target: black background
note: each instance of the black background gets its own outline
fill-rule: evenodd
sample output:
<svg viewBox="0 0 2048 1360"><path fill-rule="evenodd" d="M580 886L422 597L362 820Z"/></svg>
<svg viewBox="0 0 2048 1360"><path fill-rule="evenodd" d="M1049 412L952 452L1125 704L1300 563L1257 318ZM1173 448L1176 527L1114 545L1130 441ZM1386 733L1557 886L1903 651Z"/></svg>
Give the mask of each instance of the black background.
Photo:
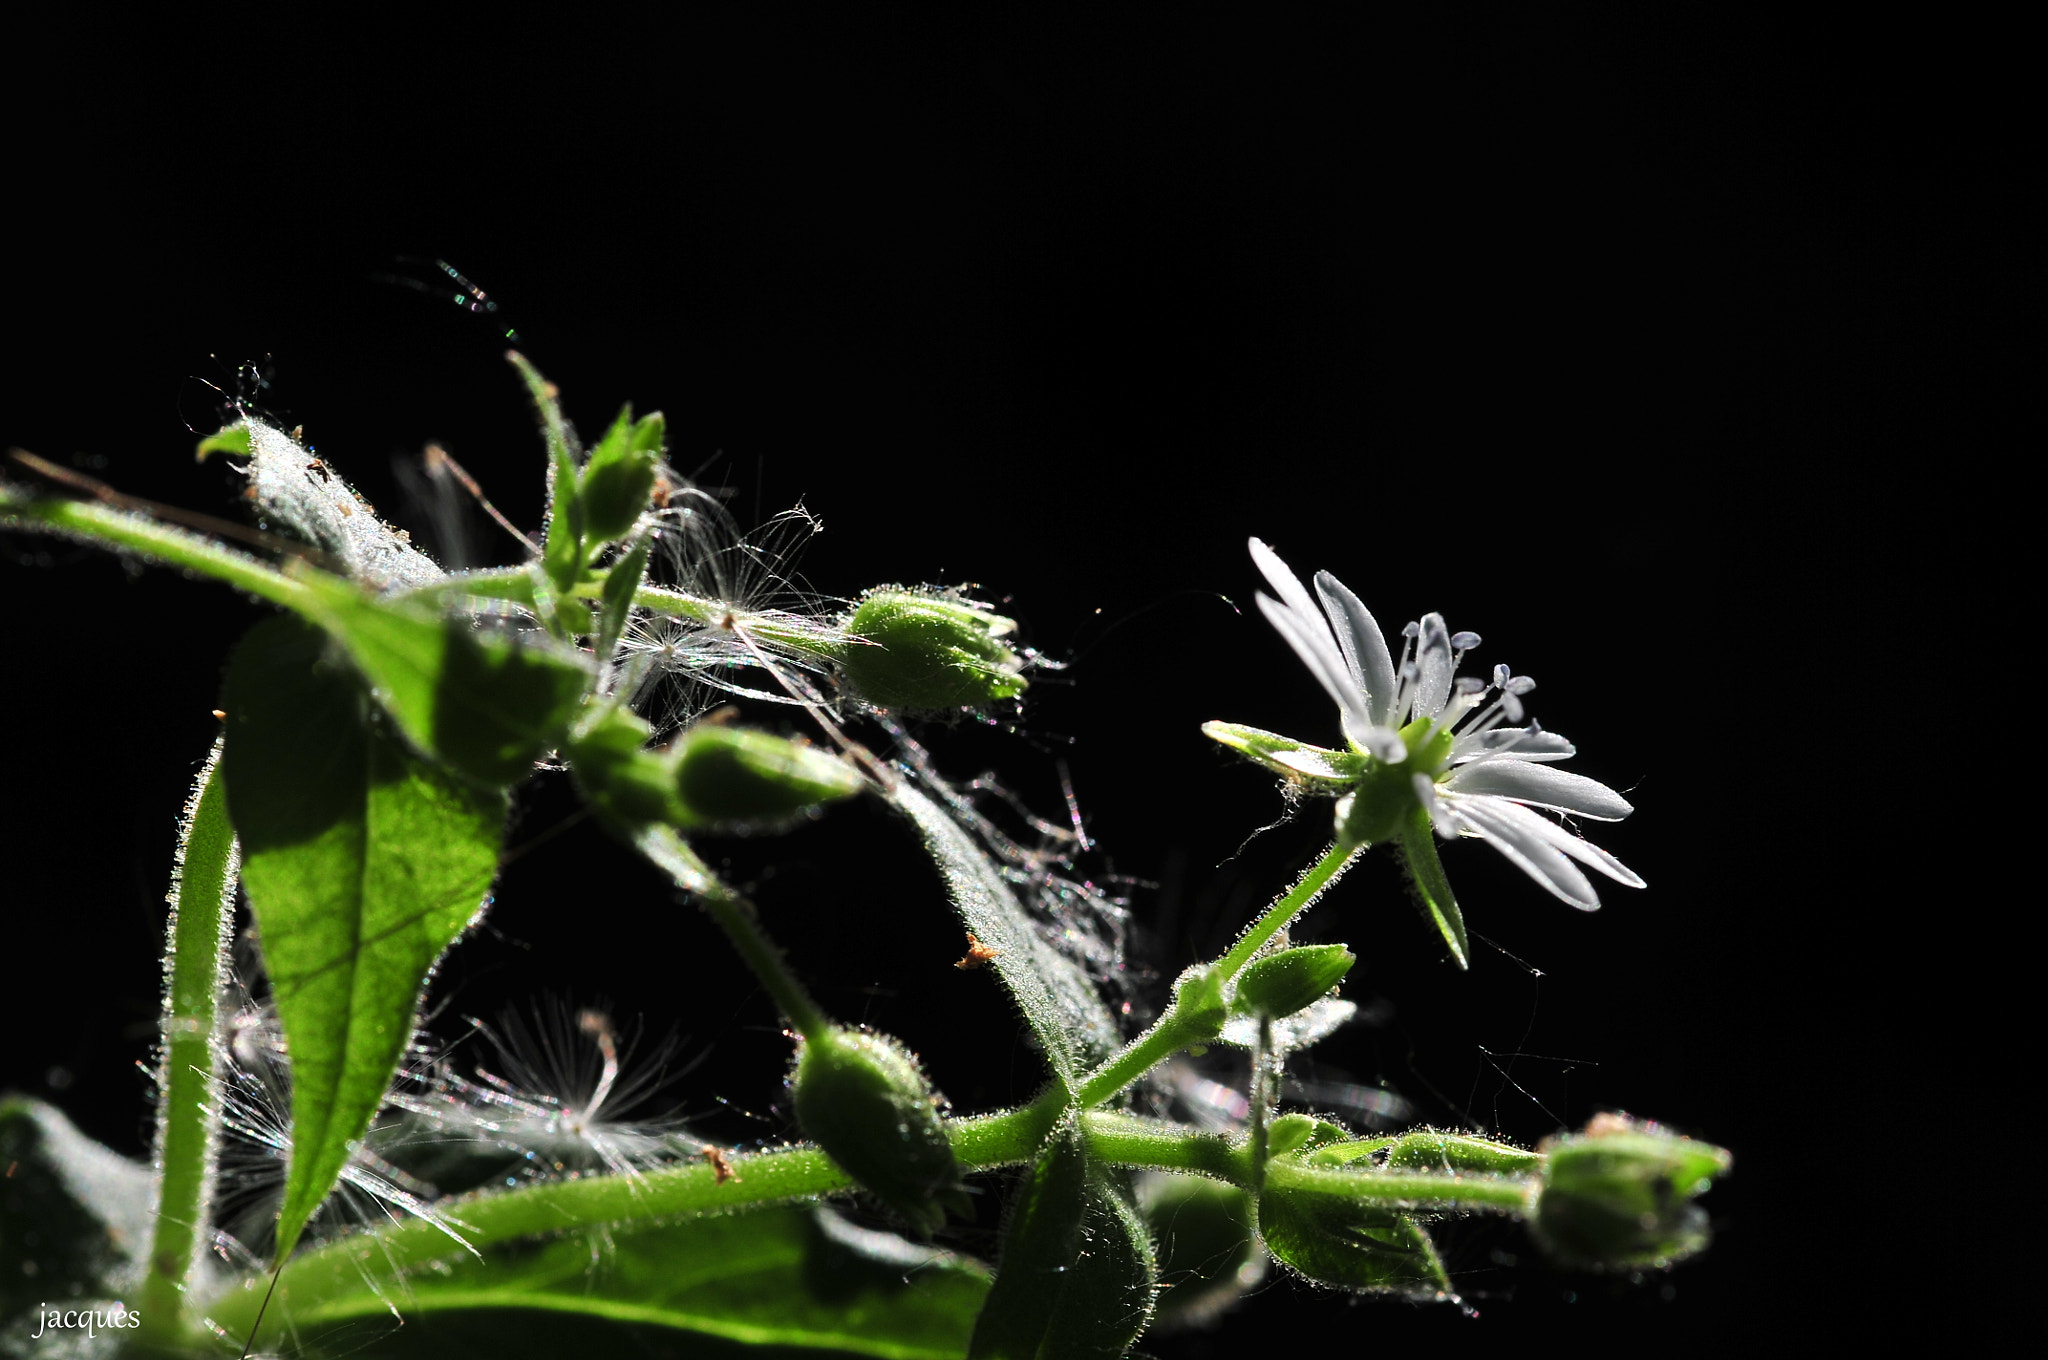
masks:
<svg viewBox="0 0 2048 1360"><path fill-rule="evenodd" d="M668 412L673 459L752 525L800 497L826 524L800 562L809 587L841 598L879 581L979 582L1050 659L1015 731L972 726L923 734L955 777L992 769L1039 811L1058 812L1062 761L1099 852L1089 871L1130 879L1134 998L1221 945L1324 840L1318 811L1219 861L1281 808L1269 781L1199 737L1211 716L1334 741L1331 706L1253 610L1248 534L1349 582L1386 622L1436 609L1541 683L1532 711L1581 747L1574 767L1629 792L1637 817L1592 833L1652 884L1581 916L1474 843L1446 855L1479 948L1469 975L1446 966L1386 860L1361 867L1300 931L1361 952L1346 993L1377 1015L1314 1050L1317 1075L1386 1085L1433 1123L1473 1122L1526 1142L1619 1107L1733 1147L1738 1172L1708 1198L1721 1234L1706 1258L1640 1284L1547 1272L1514 1230L1454 1234L1450 1261L1479 1318L1270 1285L1222 1334L1148 1342L1160 1355L1220 1354L1221 1339L1333 1324L1365 1344L1494 1344L1542 1332L1680 1344L1773 1324L1820 1334L1853 1308L1856 1240L1881 1231L1809 1132L1884 1106L1908 1025L1847 1000L1869 967L1862 889L1821 784L1860 777L1820 738L1829 650L1877 636L1873 566L1908 547L1890 460L1955 442L1962 417L1924 379L1967 340L1979 299L1948 272L1995 256L1981 147L1922 116L1931 59L1861 35L1752 19L1534 16L1324 26L1248 15L954 24L865 9L635 30L151 33L15 52L4 438L167 503L233 514L227 474L189 456L244 360L271 364L260 402L403 523L394 463L444 443L517 521L538 522L542 450L504 354L507 324L589 431L627 400ZM95 1137L140 1153L172 819L211 736L222 659L260 610L216 587L16 534L0 543L8 696L6 1085L56 1099ZM740 1142L790 1134L773 1014L700 916L581 825L523 854L434 987L450 1018L550 992L676 1031L698 1065L667 1092L710 1133ZM1038 1073L988 975L952 971L962 940L906 833L878 808L850 807L783 841L706 845L755 895L830 1009L905 1037L961 1110L1028 1097ZM513 843L547 837L574 805L546 780L521 795ZM428 281L446 258L502 306L486 317L386 276Z"/></svg>

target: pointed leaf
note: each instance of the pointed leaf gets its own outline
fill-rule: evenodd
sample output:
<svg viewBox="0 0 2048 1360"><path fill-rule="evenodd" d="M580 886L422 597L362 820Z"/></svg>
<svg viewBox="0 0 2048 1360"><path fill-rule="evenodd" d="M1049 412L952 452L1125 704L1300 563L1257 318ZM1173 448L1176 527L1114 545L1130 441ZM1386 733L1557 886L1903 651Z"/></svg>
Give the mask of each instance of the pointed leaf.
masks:
<svg viewBox="0 0 2048 1360"><path fill-rule="evenodd" d="M783 1205L635 1229L620 1224L486 1249L482 1260L458 1252L393 1282L344 1277L342 1292L321 1299L293 1293L288 1269L272 1308L285 1307L293 1330L316 1353L360 1353L368 1326L389 1324L394 1304L405 1320L403 1330L377 1336L370 1349L379 1356L727 1354L724 1344L754 1346L910 1360L960 1356L988 1287L988 1268L969 1258L854 1225L823 1206ZM274 1344L278 1323L272 1316L263 1328Z"/></svg>
<svg viewBox="0 0 2048 1360"><path fill-rule="evenodd" d="M264 958L293 1067L293 1146L278 1229L280 1260L333 1185L382 1100L409 1039L425 978L448 945L476 917L495 873L507 803L504 794L485 792L420 759L378 728L358 677L331 654L326 637L293 618L278 618L252 629L230 664L224 702L229 716L223 767L230 813L244 850L243 878L260 931Z"/></svg>
<svg viewBox="0 0 2048 1360"><path fill-rule="evenodd" d="M1071 1091L1088 1067L1112 1054L1121 1042L1117 1024L1085 970L1041 938L1029 913L1018 899L998 864L940 805L906 778L886 795L913 820L946 881L951 898L967 929L982 944L995 951L991 966L1024 1012L1025 1019L1061 1082Z"/></svg>
<svg viewBox="0 0 2048 1360"><path fill-rule="evenodd" d="M1065 1360L1069 1357L1122 1357L1150 1320L1156 1272L1150 1236L1128 1194L1090 1161L1079 1127L1070 1123L1055 1131L1012 1206L996 1280L974 1330L969 1360Z"/></svg>
<svg viewBox="0 0 2048 1360"><path fill-rule="evenodd" d="M1269 1184L1259 1203L1259 1228L1268 1248L1275 1257L1314 1281L1361 1292L1393 1292L1417 1298L1432 1298L1451 1293L1450 1282L1430 1238L1412 1215L1305 1188Z"/></svg>

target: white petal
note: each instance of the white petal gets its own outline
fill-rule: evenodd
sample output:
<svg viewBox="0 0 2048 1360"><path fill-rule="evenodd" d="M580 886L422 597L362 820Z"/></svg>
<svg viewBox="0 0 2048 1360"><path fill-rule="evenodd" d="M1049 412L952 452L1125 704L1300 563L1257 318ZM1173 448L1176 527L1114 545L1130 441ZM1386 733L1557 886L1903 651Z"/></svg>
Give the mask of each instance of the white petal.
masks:
<svg viewBox="0 0 2048 1360"><path fill-rule="evenodd" d="M1451 763L1458 764L1481 759L1505 759L1542 762L1564 760L1575 754L1575 747L1561 736L1544 730L1519 727L1502 727L1480 732L1460 733L1454 741Z"/></svg>
<svg viewBox="0 0 2048 1360"><path fill-rule="evenodd" d="M1491 795L1599 820L1618 821L1633 813L1632 805L1610 788L1594 780L1546 764L1500 759L1469 763L1459 766L1447 782L1452 791L1469 794Z"/></svg>
<svg viewBox="0 0 2048 1360"><path fill-rule="evenodd" d="M1393 664L1381 629L1356 595L1325 570L1315 577L1317 592L1330 619L1345 660L1359 688L1364 692L1373 723L1382 726L1392 725L1392 707L1396 686Z"/></svg>
<svg viewBox="0 0 2048 1360"><path fill-rule="evenodd" d="M1510 802L1508 807L1517 809L1510 816L1527 830L1541 837L1559 851L1625 885L1638 888L1647 886L1644 881L1612 855L1546 818ZM1466 806L1454 797L1450 800L1459 808Z"/></svg>
<svg viewBox="0 0 2048 1360"><path fill-rule="evenodd" d="M1455 660L1444 621L1439 614L1429 613L1420 622L1420 638L1417 659L1418 675L1413 710L1413 716L1434 718L1443 710L1449 694L1455 669Z"/></svg>
<svg viewBox="0 0 2048 1360"><path fill-rule="evenodd" d="M1350 681L1349 673L1327 630L1318 620L1314 626L1304 623L1299 614L1260 592L1256 600L1262 612L1341 708L1347 737L1371 728L1362 695Z"/></svg>
<svg viewBox="0 0 2048 1360"><path fill-rule="evenodd" d="M1528 823L1543 823L1543 819L1519 805L1499 798L1439 794L1465 820L1471 829L1559 899L1583 910L1597 909L1599 901L1591 885L1540 827Z"/></svg>
<svg viewBox="0 0 2048 1360"><path fill-rule="evenodd" d="M1261 540L1252 537L1248 544L1255 563L1267 579L1282 602L1320 633L1328 635L1328 628L1310 595L1293 571Z"/></svg>

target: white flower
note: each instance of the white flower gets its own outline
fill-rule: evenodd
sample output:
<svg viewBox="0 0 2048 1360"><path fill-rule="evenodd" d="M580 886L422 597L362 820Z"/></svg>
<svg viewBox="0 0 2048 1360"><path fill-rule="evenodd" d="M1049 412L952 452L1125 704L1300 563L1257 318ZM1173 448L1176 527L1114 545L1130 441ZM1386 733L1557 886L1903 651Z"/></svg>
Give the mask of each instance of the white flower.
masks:
<svg viewBox="0 0 2048 1360"><path fill-rule="evenodd" d="M1533 809L1604 821L1622 820L1634 809L1614 789L1553 765L1575 754L1572 744L1525 719L1521 699L1535 683L1496 665L1489 682L1456 674L1462 658L1481 641L1474 633L1449 633L1441 616L1433 613L1406 627L1398 666L1376 622L1354 594L1326 571L1315 576L1320 608L1294 573L1262 542L1253 538L1250 552L1279 598L1259 594L1258 606L1338 704L1351 753L1323 751L1252 729L1210 723L1212 737L1345 797L1339 808L1340 835L1360 844L1400 837L1425 895L1436 896L1409 832L1423 813L1438 835L1483 838L1552 894L1580 909L1597 909L1599 901L1580 865L1634 888L1644 881L1609 855Z"/></svg>

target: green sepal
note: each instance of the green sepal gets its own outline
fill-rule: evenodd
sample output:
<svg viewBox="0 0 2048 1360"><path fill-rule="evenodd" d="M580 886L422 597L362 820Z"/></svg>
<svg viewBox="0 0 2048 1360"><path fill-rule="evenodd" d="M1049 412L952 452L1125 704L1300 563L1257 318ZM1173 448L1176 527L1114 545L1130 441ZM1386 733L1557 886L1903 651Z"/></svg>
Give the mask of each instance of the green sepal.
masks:
<svg viewBox="0 0 2048 1360"><path fill-rule="evenodd" d="M1028 683L1021 673L1023 661L1003 639L1015 631L1015 622L960 596L880 588L866 596L846 621L845 630L859 640L845 649L842 664L845 676L864 699L880 708L913 712L943 712L985 707L1021 695Z"/></svg>
<svg viewBox="0 0 2048 1360"><path fill-rule="evenodd" d="M1313 1281L1355 1291L1393 1293L1417 1299L1438 1299L1452 1293L1450 1281L1429 1235L1411 1214L1357 1202L1340 1194L1320 1192L1296 1186L1277 1186L1269 1183L1259 1202L1259 1227L1267 1248L1275 1257Z"/></svg>
<svg viewBox="0 0 2048 1360"><path fill-rule="evenodd" d="M692 824L739 830L770 829L815 812L825 803L852 796L865 786L859 771L836 755L803 742L706 721L689 729L679 740L676 790Z"/></svg>
<svg viewBox="0 0 2048 1360"><path fill-rule="evenodd" d="M1321 748L1251 726L1217 721L1203 723L1203 734L1291 781L1318 793L1337 794L1353 787L1371 759L1362 753Z"/></svg>
<svg viewBox="0 0 2048 1360"><path fill-rule="evenodd" d="M657 474L665 431L665 419L658 411L635 421L628 403L593 450L580 475L577 495L583 511L583 533L591 553L630 532L649 505Z"/></svg>
<svg viewBox="0 0 2048 1360"><path fill-rule="evenodd" d="M1709 1239L1706 1213L1692 1201L1732 1166L1732 1154L1720 1147L1675 1135L1657 1125L1611 1114L1596 1117L1582 1134L1553 1139L1543 1144L1546 1166L1533 1220L1536 1235L1551 1255L1567 1263L1605 1269L1659 1268L1701 1250Z"/></svg>
<svg viewBox="0 0 2048 1360"><path fill-rule="evenodd" d="M1538 1170L1544 1162L1540 1154L1492 1139L1428 1130L1415 1130L1400 1136L1388 1149L1385 1164L1389 1170L1426 1173L1461 1174L1524 1175Z"/></svg>
<svg viewBox="0 0 2048 1360"><path fill-rule="evenodd" d="M976 1324L968 1360L1065 1360L1069 1357L1122 1357L1150 1321L1157 1269L1150 1236L1128 1193L1109 1174L1091 1164L1083 1135L1072 1121L1054 1131L1012 1204L994 1285Z"/></svg>
<svg viewBox="0 0 2048 1360"><path fill-rule="evenodd" d="M802 1042L794 1074L795 1107L800 1127L858 1184L906 1220L917 1233L927 1237L943 1225L949 1209L965 1217L972 1211L962 1188L961 1170L938 1112L939 1101L913 1057L898 1041L885 1034L833 1028Z"/></svg>
<svg viewBox="0 0 2048 1360"><path fill-rule="evenodd" d="M1238 977L1231 1012L1277 1019L1293 1015L1329 993L1356 963L1356 955L1341 944L1291 947L1253 960Z"/></svg>
<svg viewBox="0 0 2048 1360"><path fill-rule="evenodd" d="M1400 844L1403 860L1416 893L1418 903L1427 918L1435 924L1449 948L1454 961L1461 970L1468 967L1469 949L1462 915L1438 857L1434 834L1427 809L1417 804L1403 822L1400 831Z"/></svg>
<svg viewBox="0 0 2048 1360"><path fill-rule="evenodd" d="M196 461L203 462L213 453L223 453L233 457L249 457L253 455L252 432L246 421L238 422L202 439L196 446Z"/></svg>

